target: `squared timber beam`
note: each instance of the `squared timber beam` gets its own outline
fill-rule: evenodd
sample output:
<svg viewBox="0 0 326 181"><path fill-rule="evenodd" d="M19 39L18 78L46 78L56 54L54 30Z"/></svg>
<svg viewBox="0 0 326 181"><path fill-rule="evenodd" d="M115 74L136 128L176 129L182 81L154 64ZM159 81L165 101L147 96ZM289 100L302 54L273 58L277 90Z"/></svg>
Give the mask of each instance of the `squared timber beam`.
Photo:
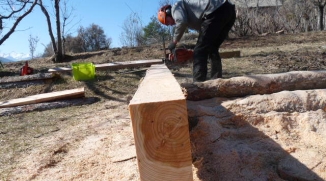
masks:
<svg viewBox="0 0 326 181"><path fill-rule="evenodd" d="M193 181L192 166L191 147L190 143L188 121L187 104L181 88L176 80L164 63L160 65L152 65L148 70L145 76L129 105L129 109L131 118L135 142L140 177L142 181Z"/></svg>
<svg viewBox="0 0 326 181"><path fill-rule="evenodd" d="M240 51L228 51L224 52L218 52L220 53L220 57L223 58L239 58L241 53Z"/></svg>

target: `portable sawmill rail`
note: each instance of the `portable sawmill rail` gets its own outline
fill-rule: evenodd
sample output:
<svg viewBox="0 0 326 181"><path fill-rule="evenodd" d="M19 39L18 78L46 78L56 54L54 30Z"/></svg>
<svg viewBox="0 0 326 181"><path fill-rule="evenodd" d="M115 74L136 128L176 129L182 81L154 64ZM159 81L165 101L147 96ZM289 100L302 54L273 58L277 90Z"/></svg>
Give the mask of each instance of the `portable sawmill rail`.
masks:
<svg viewBox="0 0 326 181"><path fill-rule="evenodd" d="M95 64L95 67L96 71L107 70L114 70L126 68L146 67L148 67L154 64L161 64L163 63L162 59L154 59L152 60L142 60L123 62L106 63L102 64ZM47 71L49 72L71 72L73 68L69 67L58 67L56 68L52 68Z"/></svg>

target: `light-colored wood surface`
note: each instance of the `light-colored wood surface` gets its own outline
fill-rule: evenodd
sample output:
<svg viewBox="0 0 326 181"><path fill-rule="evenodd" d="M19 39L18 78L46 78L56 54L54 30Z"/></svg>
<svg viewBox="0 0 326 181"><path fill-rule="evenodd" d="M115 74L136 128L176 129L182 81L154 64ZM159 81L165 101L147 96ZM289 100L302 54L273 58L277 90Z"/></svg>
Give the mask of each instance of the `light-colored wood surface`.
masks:
<svg viewBox="0 0 326 181"><path fill-rule="evenodd" d="M69 90L54 92L41 94L30 96L23 98L14 99L0 102L0 108L4 108L9 107L18 106L30 104L45 102L57 100L75 98L84 97L85 95L85 93L84 88L76 88L78 89L73 89Z"/></svg>
<svg viewBox="0 0 326 181"><path fill-rule="evenodd" d="M154 64L163 64L163 61L160 59L155 59L153 60L141 60L125 62L106 63L104 64L95 64L95 69L96 71L107 70L115 70L119 69L128 68L142 67L146 66L148 67ZM49 72L71 72L72 70L72 68L60 67L56 68L52 68L47 71Z"/></svg>
<svg viewBox="0 0 326 181"><path fill-rule="evenodd" d="M221 58L235 58L240 57L241 52L239 51L229 51L225 52L221 52L219 53Z"/></svg>
<svg viewBox="0 0 326 181"><path fill-rule="evenodd" d="M189 135L188 118L186 101L180 86L167 67L163 64L161 65L152 65L148 70L145 77L142 81L139 87L129 105L130 114L132 123L136 149L139 172L142 181L193 181L192 170L192 162L190 140Z"/></svg>

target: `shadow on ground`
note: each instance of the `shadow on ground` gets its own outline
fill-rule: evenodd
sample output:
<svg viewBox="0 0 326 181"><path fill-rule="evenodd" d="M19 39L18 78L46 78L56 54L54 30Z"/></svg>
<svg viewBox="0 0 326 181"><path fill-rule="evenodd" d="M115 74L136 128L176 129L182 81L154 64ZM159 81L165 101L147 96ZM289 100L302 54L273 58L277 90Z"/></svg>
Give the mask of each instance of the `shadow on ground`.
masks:
<svg viewBox="0 0 326 181"><path fill-rule="evenodd" d="M205 181L232 181L255 180L275 181L279 180L302 181L321 181L324 180L298 160L292 156L271 138L247 122L244 117L237 116L221 105L217 105L210 107L201 106L194 102L188 104L190 128L190 134L192 146L192 151L193 163L197 170L197 175L200 180Z"/></svg>

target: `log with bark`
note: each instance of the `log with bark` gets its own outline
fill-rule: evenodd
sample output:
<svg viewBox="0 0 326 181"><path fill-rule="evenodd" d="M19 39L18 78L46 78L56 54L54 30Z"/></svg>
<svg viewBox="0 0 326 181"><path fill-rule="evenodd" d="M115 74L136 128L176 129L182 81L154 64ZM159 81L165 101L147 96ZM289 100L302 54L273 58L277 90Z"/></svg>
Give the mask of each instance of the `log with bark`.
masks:
<svg viewBox="0 0 326 181"><path fill-rule="evenodd" d="M58 76L60 76L58 74L48 73L41 73L37 74L21 76L10 76L4 77L0 79L0 89L17 88L30 87L28 86L38 85L51 82Z"/></svg>
<svg viewBox="0 0 326 181"><path fill-rule="evenodd" d="M58 76L52 73L40 73L36 74L21 76L10 76L4 77L0 79L0 84L10 83L19 82L32 81L39 80L52 79L56 77L54 76Z"/></svg>
<svg viewBox="0 0 326 181"><path fill-rule="evenodd" d="M228 79L218 79L206 81L201 83L188 84L184 84L180 85L184 88L184 92L187 100L192 100L196 101L205 99L209 99L215 97L224 97L228 98L235 97L241 97L249 95L262 94L269 94L279 92L285 90L293 91L294 90L298 90L321 89L326 88L326 71L294 71L290 72L275 74L267 74L249 75L240 77L236 77Z"/></svg>

